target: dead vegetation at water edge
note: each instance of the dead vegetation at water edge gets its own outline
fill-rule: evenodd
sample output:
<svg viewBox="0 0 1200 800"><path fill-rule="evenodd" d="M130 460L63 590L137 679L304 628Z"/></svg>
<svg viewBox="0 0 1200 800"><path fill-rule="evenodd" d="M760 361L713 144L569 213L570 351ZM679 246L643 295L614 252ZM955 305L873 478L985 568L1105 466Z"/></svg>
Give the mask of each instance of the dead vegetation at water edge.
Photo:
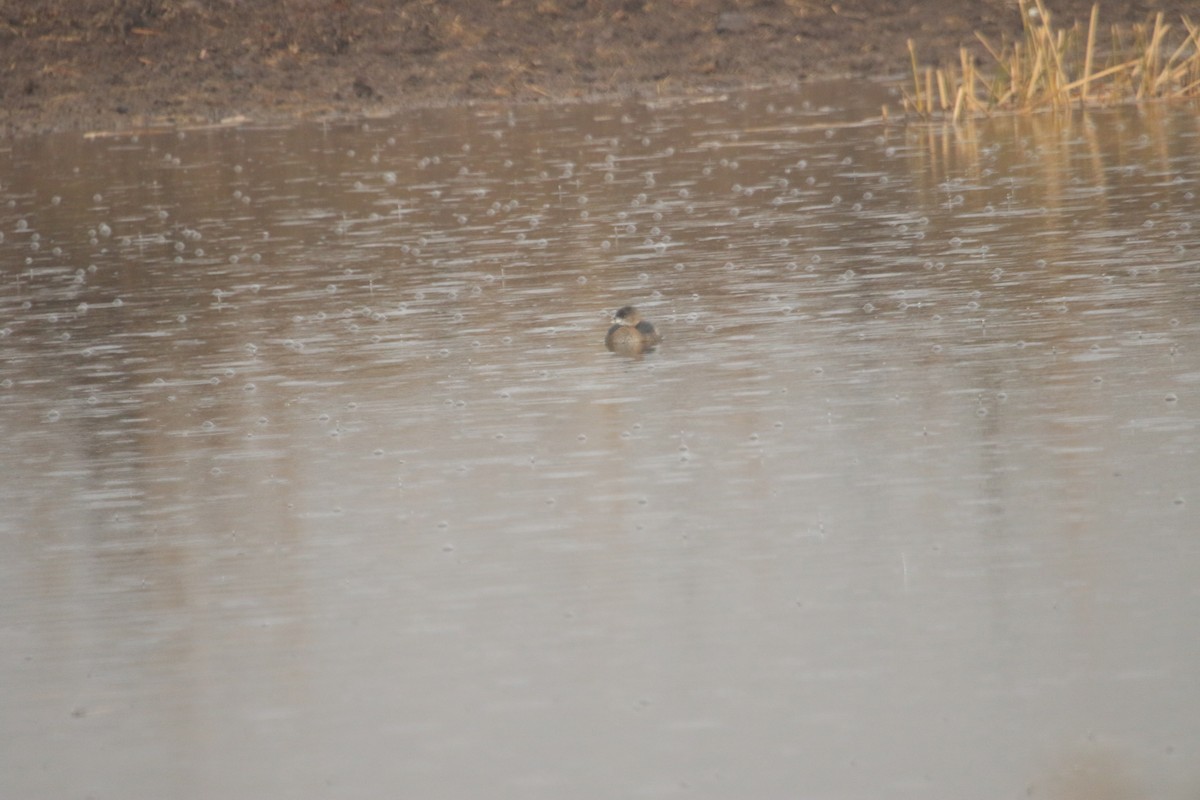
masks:
<svg viewBox="0 0 1200 800"><path fill-rule="evenodd" d="M904 110L926 117L949 115L953 120L1000 111L1025 112L1156 99L1200 97L1200 28L1184 15L1177 26L1166 21L1163 12L1158 12L1151 21L1125 29L1113 24L1105 34L1100 33L1099 4L1093 5L1086 28L1077 21L1069 28L1056 28L1043 0L1019 0L1023 31L1017 40L996 45L980 33L975 34L994 62L991 71L979 68L966 48L960 48L959 64L944 68L920 67L914 42L908 39L913 85L904 91Z"/></svg>

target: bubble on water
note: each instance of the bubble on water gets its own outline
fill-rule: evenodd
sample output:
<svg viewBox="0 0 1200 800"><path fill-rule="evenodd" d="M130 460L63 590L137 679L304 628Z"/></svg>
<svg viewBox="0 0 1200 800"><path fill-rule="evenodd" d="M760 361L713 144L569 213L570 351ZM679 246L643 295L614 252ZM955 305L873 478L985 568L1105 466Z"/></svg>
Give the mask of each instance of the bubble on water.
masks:
<svg viewBox="0 0 1200 800"><path fill-rule="evenodd" d="M57 409L52 409L46 413L46 417L47 421L53 422L57 421L61 418L61 414Z"/></svg>
<svg viewBox="0 0 1200 800"><path fill-rule="evenodd" d="M216 426L214 422L210 420L205 420L200 426L202 430L207 431L211 431L215 430Z"/></svg>
<svg viewBox="0 0 1200 800"><path fill-rule="evenodd" d="M1178 397L1175 393L1171 392L1166 394L1164 398L1165 402L1170 403L1175 403L1178 401Z"/></svg>

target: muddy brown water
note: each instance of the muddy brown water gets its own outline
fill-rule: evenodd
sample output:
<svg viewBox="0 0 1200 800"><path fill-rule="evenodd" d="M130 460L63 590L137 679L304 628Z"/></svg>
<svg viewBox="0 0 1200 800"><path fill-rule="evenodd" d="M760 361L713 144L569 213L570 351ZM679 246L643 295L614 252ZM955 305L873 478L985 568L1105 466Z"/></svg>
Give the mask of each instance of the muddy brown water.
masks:
<svg viewBox="0 0 1200 800"><path fill-rule="evenodd" d="M353 125L231 129L92 139L64 135L11 142L0 156L0 672L0 789L9 797L1193 797L1199 789L1200 529L1200 134L1194 109L1162 107L984 121L957 129L873 120L885 90L852 83L663 103L437 110ZM636 360L607 353L602 342L613 309L634 302L666 338L659 350Z"/></svg>

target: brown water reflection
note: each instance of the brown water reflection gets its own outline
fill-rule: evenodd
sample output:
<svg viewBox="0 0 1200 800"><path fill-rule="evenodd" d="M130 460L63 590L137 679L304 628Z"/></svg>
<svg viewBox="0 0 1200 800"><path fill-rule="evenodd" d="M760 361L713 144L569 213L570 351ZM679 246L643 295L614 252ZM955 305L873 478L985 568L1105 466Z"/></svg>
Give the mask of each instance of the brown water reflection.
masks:
<svg viewBox="0 0 1200 800"><path fill-rule="evenodd" d="M654 104L441 110L354 126L218 131L97 141L60 137L12 142L0 163L0 427L9 449L0 484L0 712L12 731L0 753L4 796L328 797L899 796L1192 796L1200 782L1193 758L1200 736L1188 691L1198 672L1195 491L1200 452L1196 115L1169 107L982 121L958 130L870 122L881 90L850 83L811 96L762 94ZM608 354L602 341L613 309L635 302L666 336L658 351L635 361Z"/></svg>

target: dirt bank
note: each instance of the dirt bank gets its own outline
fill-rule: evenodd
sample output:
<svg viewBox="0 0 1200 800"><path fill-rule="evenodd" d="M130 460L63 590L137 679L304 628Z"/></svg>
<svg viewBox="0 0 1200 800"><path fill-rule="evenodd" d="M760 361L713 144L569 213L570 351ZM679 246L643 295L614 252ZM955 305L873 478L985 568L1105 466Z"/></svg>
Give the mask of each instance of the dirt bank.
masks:
<svg viewBox="0 0 1200 800"><path fill-rule="evenodd" d="M0 0L0 132L8 135L64 129L122 129L156 123L200 124L238 115L263 118L388 112L411 106L485 100L538 101L642 92L674 94L752 84L785 83L822 75L882 76L907 71L906 39L915 38L924 61L956 59L960 44L979 50L973 31L997 38L1021 29L1015 0L511 0ZM1102 22L1141 23L1160 8L1175 23L1191 0L1170 0L1164 3L1134 2L1102 9ZM1087 19L1091 0L1050 0L1057 23Z"/></svg>

